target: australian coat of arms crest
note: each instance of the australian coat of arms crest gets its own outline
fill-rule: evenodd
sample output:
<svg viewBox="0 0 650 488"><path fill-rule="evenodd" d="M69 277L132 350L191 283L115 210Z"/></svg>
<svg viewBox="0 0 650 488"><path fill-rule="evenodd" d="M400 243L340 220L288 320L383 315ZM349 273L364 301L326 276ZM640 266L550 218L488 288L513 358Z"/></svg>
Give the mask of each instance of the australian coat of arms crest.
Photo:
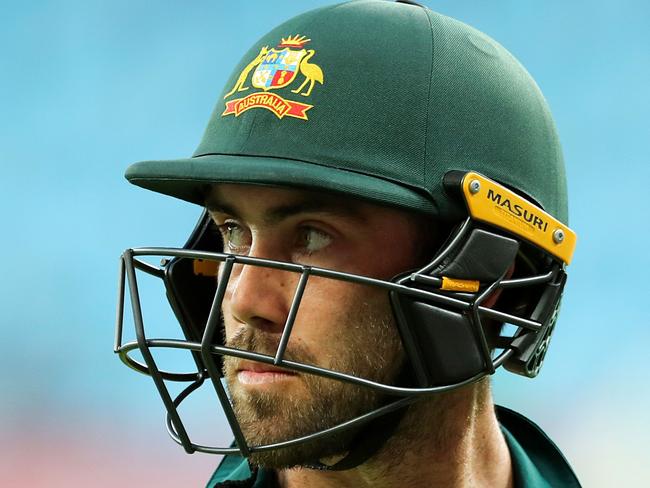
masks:
<svg viewBox="0 0 650 488"><path fill-rule="evenodd" d="M318 65L309 61L317 53L312 49L303 48L311 39L298 35L283 38L277 48L262 47L257 55L241 72L234 86L223 98L226 99L248 90L252 87L262 90L250 94L242 98L238 98L226 101L226 106L222 116L233 115L237 116L246 111L253 108L263 108L271 111L280 119L286 116L307 120L307 111L314 106L293 100L288 100L271 91L287 87L303 77L302 83L290 92L305 97L309 97L316 83L324 84L323 72Z"/></svg>

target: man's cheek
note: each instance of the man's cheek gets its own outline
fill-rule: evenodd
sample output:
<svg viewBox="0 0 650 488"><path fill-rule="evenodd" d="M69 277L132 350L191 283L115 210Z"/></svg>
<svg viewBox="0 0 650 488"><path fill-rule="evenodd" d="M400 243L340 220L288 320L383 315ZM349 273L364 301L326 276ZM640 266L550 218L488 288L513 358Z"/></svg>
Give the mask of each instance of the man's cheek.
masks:
<svg viewBox="0 0 650 488"><path fill-rule="evenodd" d="M234 335L236 330L230 309L229 302L226 296L222 304L222 323L223 327L224 343L228 343Z"/></svg>

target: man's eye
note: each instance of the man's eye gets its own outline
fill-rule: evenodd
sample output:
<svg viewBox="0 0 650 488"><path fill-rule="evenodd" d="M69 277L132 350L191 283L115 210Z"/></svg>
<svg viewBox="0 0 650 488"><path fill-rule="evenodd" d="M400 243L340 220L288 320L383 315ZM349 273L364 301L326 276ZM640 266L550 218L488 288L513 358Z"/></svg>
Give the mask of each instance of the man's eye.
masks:
<svg viewBox="0 0 650 488"><path fill-rule="evenodd" d="M304 227L299 231L297 246L306 254L311 254L319 251L327 247L331 243L332 239L331 235L312 227Z"/></svg>
<svg viewBox="0 0 650 488"><path fill-rule="evenodd" d="M242 254L247 252L250 244L246 230L238 224L233 222L227 222L218 226L224 241L224 251Z"/></svg>

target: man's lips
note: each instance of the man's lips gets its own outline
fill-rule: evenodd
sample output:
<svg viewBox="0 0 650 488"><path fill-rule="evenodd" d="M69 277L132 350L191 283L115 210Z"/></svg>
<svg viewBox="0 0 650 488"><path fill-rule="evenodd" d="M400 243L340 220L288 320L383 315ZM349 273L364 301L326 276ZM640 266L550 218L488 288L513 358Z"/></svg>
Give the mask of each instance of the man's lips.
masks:
<svg viewBox="0 0 650 488"><path fill-rule="evenodd" d="M286 380L297 375L295 373L284 369L261 363L243 361L237 369L237 378L241 384L254 385L271 383Z"/></svg>

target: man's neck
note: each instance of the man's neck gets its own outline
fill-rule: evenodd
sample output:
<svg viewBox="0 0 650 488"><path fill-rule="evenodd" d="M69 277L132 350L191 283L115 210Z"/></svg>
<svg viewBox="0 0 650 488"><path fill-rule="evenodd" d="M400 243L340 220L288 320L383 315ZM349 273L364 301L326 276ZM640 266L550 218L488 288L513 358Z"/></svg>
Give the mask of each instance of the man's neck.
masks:
<svg viewBox="0 0 650 488"><path fill-rule="evenodd" d="M473 486L481 487L512 488L512 470L509 452L494 412L488 381L484 381L464 389L415 403L408 410L397 432L374 457L365 463L353 469L342 471L320 471L304 468L285 470L278 473L279 485L284 488L310 487L317 488L346 487L371 487L378 488L399 486L420 487L443 486L452 488Z"/></svg>

